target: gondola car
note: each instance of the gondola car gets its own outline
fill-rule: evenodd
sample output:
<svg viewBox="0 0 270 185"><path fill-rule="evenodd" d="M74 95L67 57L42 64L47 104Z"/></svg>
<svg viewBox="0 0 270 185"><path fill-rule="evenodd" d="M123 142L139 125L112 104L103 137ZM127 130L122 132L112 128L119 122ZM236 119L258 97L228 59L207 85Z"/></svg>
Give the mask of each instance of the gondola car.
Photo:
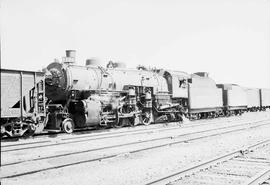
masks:
<svg viewBox="0 0 270 185"><path fill-rule="evenodd" d="M41 72L31 71L13 70L5 69L1 69L1 136L6 136L10 137L26 135L32 134L35 132L39 132L43 130L46 116L45 103L45 82L44 84L45 77L44 73Z"/></svg>

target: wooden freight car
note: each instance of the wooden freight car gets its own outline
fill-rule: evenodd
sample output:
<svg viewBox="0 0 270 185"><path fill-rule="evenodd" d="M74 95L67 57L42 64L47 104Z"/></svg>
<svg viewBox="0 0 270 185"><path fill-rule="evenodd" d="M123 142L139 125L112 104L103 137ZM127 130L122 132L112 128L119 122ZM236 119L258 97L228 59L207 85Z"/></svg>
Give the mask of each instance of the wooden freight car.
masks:
<svg viewBox="0 0 270 185"><path fill-rule="evenodd" d="M7 136L11 137L34 133L36 131L38 132L44 129L44 121L46 117L45 104L45 76L43 72L2 69L1 70L1 132L1 136Z"/></svg>

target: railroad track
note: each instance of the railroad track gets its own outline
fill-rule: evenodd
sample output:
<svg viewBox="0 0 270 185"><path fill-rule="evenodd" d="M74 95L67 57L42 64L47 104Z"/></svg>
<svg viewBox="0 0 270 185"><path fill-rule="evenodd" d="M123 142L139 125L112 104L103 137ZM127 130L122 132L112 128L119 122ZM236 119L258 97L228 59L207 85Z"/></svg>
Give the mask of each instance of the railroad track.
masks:
<svg viewBox="0 0 270 185"><path fill-rule="evenodd" d="M213 129L212 130L196 132L187 134L164 138L159 138L128 143L97 148L93 148L86 150L82 151L72 152L49 156L32 158L25 160L21 160L13 162L2 162L2 169L1 178L9 178L18 177L35 173L49 170L56 169L79 164L100 161L106 159L112 158L126 154L131 154L169 146L188 142L230 133L235 132L256 128L264 126L269 126L269 121L260 123L250 125L250 123L243 125L237 127L235 126ZM51 163L52 160L55 163ZM50 163L49 165L48 160Z"/></svg>
<svg viewBox="0 0 270 185"><path fill-rule="evenodd" d="M244 185L269 185L270 183L270 167L266 168L265 170L263 170L250 179L246 182L245 181ZM270 163L269 161L268 163Z"/></svg>
<svg viewBox="0 0 270 185"><path fill-rule="evenodd" d="M117 132L109 133L91 134L81 136L69 137L58 138L58 140L41 140L30 142L22 143L18 143L6 145L3 145L2 142L1 151L3 152L7 152L23 150L47 147L60 145L64 145L76 143L80 143L105 139L117 138L127 136L135 135L148 134L165 132L170 131L174 131L181 130L184 128L191 128L212 125L216 124L216 122L211 123L195 124L190 124L182 126L171 126L167 128L161 127L163 128L146 128L145 130L141 129L137 130L133 130ZM265 121L269 121L270 119L262 119L264 120L250 121L239 124L235 125L232 125L232 127L240 126L246 124L257 123ZM229 126L222 126L217 128L226 128ZM211 131L211 129L209 129L205 131ZM220 126L220 124L222 125L224 123L219 123ZM226 123L229 124L231 123ZM164 137L167 138L169 137Z"/></svg>
<svg viewBox="0 0 270 185"><path fill-rule="evenodd" d="M86 138L70 138L58 140L54 142L48 141L47 142L43 141L32 143L36 145L33 146L29 145L24 147L24 145L19 145L15 148L4 146L1 147L1 151L2 153L25 150L42 148L47 147L63 145L66 145L78 143L83 143L91 141L95 141L103 139L110 139L118 137L128 136L132 135L149 134L156 133L154 134L159 135L155 138L147 139L143 141L138 141L132 142L130 143L134 144L153 141L168 139L169 139L173 136L167 134L166 131L173 130L173 132L178 132L178 130L182 130L182 127L179 127L175 128L160 129L157 131L152 130L148 131L143 131L128 133L119 134L107 135L100 137L96 137L92 135L90 135ZM190 135L195 134L205 133L222 129L226 129L231 128L253 124L270 121L268 118L267 120L253 121L246 122L242 123L241 124L217 127L218 128L203 129L199 131L192 132L181 134L176 133L177 135L174 134L173 137L178 138L176 137L181 137ZM161 132L165 132L165 136L161 137L160 138ZM122 144L118 145L115 146L122 146Z"/></svg>
<svg viewBox="0 0 270 185"><path fill-rule="evenodd" d="M139 125L135 127L110 128L102 129L96 130L98 129L92 128L75 130L72 134L68 134L61 131L47 131L40 133L34 135L29 137L17 137L9 138L5 137L0 139L4 143L30 139L47 138L66 137L73 136L71 137L81 138L88 137L87 135L89 134L97 136L112 134L117 133L127 133L137 131L155 130L169 126L175 127L175 128L180 126L178 125L180 125L184 127L196 126L212 124L220 123L220 121L225 122L229 121L236 118L239 120L233 120L235 121L239 121L243 118L242 117L237 116L233 117L224 117L213 119L208 119L198 120L188 121L188 125L182 122L179 124L179 122L163 123L158 123L146 126L144 125Z"/></svg>
<svg viewBox="0 0 270 185"><path fill-rule="evenodd" d="M150 182L146 183L146 185L163 185L167 184L174 185L179 185L183 184L188 185L215 184L230 184L257 185L263 182L270 182L270 139L269 139L250 146L244 149L242 148L234 151L201 163L186 168ZM265 150L267 148L266 154L261 154L259 150Z"/></svg>

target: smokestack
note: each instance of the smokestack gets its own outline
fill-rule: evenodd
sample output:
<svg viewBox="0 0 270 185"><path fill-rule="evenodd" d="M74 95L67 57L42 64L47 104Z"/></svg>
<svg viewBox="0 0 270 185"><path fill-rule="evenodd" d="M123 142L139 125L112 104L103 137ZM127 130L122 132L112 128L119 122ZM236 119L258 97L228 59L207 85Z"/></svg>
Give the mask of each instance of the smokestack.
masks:
<svg viewBox="0 0 270 185"><path fill-rule="evenodd" d="M75 61L76 54L76 50L66 50L66 57L74 58Z"/></svg>
<svg viewBox="0 0 270 185"><path fill-rule="evenodd" d="M75 63L76 55L76 50L66 50L66 57L63 57L63 62L69 64Z"/></svg>

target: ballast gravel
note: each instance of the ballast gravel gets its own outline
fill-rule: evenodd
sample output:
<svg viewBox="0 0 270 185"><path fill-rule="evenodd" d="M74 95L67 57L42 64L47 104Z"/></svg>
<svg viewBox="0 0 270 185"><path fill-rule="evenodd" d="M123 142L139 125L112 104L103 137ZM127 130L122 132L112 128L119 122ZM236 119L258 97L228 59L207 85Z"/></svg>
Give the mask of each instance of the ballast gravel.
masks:
<svg viewBox="0 0 270 185"><path fill-rule="evenodd" d="M1 179L1 184L6 185L57 185L61 184L84 185L107 185L114 184L118 185L125 184L134 185L147 183L179 170L187 166L198 163L237 149L240 147L244 148L249 145L262 141L266 139L270 139L270 123L269 125L256 128L203 139L160 148L137 153L136 154L124 153L114 158L94 162L84 163L72 166L40 172L28 175L6 179ZM244 115L247 119L264 118L270 118L270 112L268 111L263 113L248 113ZM43 149L46 154L46 150L50 150L50 148Z"/></svg>

